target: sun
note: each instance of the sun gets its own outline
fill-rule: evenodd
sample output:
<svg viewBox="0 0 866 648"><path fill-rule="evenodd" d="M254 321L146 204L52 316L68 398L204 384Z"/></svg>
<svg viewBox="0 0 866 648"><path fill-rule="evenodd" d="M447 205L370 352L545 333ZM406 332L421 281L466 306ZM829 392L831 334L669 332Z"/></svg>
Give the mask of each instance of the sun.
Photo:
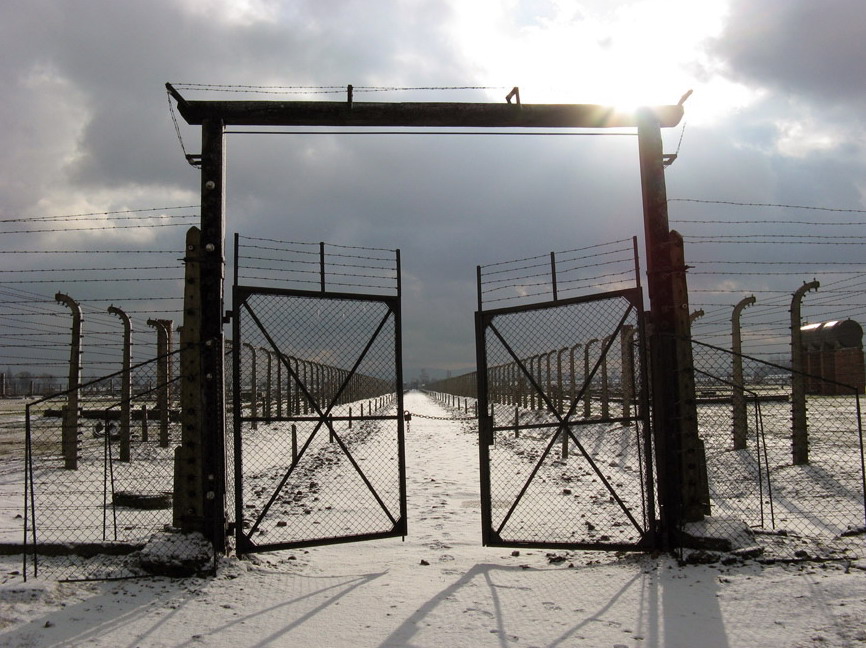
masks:
<svg viewBox="0 0 866 648"><path fill-rule="evenodd" d="M464 19L455 22L455 41L460 43L465 55L484 73L487 80L501 80L504 85L519 86L523 103L586 103L613 106L619 111L632 111L641 106L676 104L689 89L700 86L700 71L708 69L708 42L720 32L724 24L725 1L707 0L697 3L692 0L606 0L586 3L553 2L535 6L548 8L545 14L503 10L499 12L489 3L482 23L478 12L458 14Z"/></svg>

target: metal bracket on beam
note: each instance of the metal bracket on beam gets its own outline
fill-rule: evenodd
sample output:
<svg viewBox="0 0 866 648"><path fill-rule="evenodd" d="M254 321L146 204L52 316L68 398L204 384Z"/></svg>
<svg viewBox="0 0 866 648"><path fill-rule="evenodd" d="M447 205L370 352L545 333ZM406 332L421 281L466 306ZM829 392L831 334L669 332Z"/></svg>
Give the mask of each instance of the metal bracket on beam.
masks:
<svg viewBox="0 0 866 648"><path fill-rule="evenodd" d="M515 86L509 93L506 97L506 101L510 104L513 97L516 101L516 103L519 107L521 104L519 88Z"/></svg>
<svg viewBox="0 0 866 648"><path fill-rule="evenodd" d="M185 108L188 104L187 100L173 87L171 83L166 83L165 86L168 92L177 102L179 108Z"/></svg>

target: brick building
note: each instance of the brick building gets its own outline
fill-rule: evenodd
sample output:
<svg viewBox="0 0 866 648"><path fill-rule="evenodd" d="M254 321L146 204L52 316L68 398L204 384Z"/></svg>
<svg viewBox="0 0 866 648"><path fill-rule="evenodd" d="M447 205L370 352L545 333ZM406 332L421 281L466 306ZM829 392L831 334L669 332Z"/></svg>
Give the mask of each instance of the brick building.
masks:
<svg viewBox="0 0 866 648"><path fill-rule="evenodd" d="M846 319L805 325L801 327L801 338L804 354L804 370L809 376L806 381L807 393L815 395L849 395L853 392L844 385L854 386L861 395L866 389L866 369L864 365L863 336L862 327L855 320Z"/></svg>

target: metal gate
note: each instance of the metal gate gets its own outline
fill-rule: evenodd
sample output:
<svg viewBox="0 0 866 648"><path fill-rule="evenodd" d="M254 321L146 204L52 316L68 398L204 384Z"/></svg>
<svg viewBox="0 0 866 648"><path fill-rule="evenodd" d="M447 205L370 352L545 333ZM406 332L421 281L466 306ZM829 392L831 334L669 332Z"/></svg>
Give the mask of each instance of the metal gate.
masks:
<svg viewBox="0 0 866 648"><path fill-rule="evenodd" d="M370 254L339 247L326 262L325 245L320 243L318 291L242 286L236 278L233 294L233 372L235 531L238 554L406 535L406 505L401 356L399 251L385 267L370 268ZM394 287L395 295L370 294L365 284L334 278L373 275ZM335 292L327 289L326 277L337 287L354 286L361 292ZM236 252L236 267L245 260ZM251 243L246 249L262 247Z"/></svg>
<svg viewBox="0 0 866 648"><path fill-rule="evenodd" d="M652 547L656 515L653 488L652 452L643 357L645 352L641 289L631 289L498 310L479 310L476 317L483 541L484 545L619 549Z"/></svg>

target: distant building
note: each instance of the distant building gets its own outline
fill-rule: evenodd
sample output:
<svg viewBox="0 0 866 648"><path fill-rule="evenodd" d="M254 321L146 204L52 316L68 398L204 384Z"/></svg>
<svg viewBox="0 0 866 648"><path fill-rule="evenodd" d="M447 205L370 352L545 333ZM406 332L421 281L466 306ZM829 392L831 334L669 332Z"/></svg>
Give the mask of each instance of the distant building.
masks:
<svg viewBox="0 0 866 648"><path fill-rule="evenodd" d="M817 395L851 395L851 391L842 385L848 385L856 388L859 394L866 392L866 368L864 368L863 333L861 325L855 321L847 319L805 325L801 327L801 337L804 353L804 370L809 376L806 382L807 393Z"/></svg>

